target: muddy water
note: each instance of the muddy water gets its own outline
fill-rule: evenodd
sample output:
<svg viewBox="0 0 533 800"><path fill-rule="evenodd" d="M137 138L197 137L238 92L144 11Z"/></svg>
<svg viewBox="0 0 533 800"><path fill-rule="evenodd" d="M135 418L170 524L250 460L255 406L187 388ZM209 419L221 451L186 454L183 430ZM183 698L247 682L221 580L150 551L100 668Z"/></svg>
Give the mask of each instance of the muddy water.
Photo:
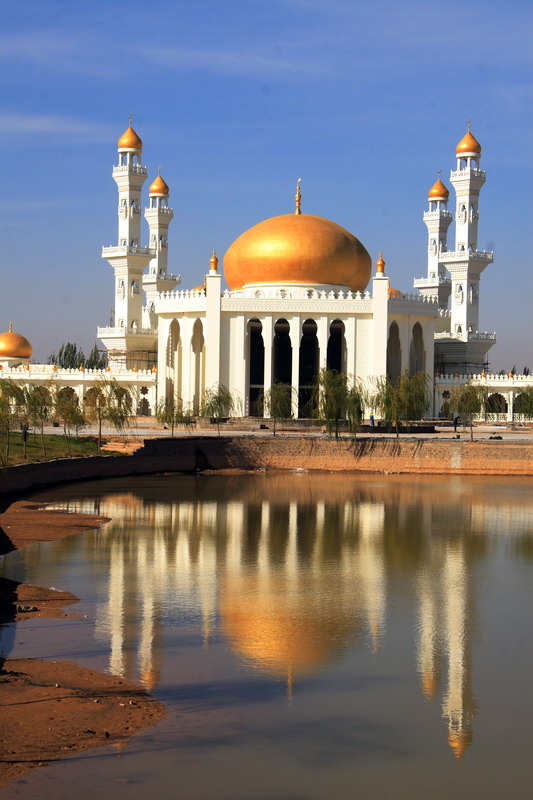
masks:
<svg viewBox="0 0 533 800"><path fill-rule="evenodd" d="M93 798L95 793L112 791L114 800L179 797L188 800L306 800L467 798L530 798L533 792L531 729L533 718L533 482L521 479L441 478L291 474L196 477L156 476L79 484L39 495L62 509L93 511L113 518L105 527L0 558L0 575L68 590L82 598L78 620L36 620L1 629L3 647L14 657L70 658L82 664L137 679L168 705L169 718L118 750L111 747L35 771L29 778L0 792L0 798Z"/></svg>

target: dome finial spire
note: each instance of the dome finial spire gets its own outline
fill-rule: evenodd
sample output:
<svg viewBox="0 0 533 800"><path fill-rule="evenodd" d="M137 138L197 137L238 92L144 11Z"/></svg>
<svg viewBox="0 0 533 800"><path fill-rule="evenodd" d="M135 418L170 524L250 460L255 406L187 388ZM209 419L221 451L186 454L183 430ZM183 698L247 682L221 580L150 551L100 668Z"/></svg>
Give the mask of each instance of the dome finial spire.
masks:
<svg viewBox="0 0 533 800"><path fill-rule="evenodd" d="M129 126L130 128L132 127L132 123L133 115L130 114L128 118L129 122Z"/></svg>
<svg viewBox="0 0 533 800"><path fill-rule="evenodd" d="M9 326L9 332L11 333L13 330L13 326L12 321L10 321Z"/></svg>
<svg viewBox="0 0 533 800"><path fill-rule="evenodd" d="M301 190L300 188L301 178L298 178L297 181L296 193L295 195L296 205L295 214L297 215L301 215Z"/></svg>
<svg viewBox="0 0 533 800"><path fill-rule="evenodd" d="M467 121L468 131L469 133L471 130L471 125L472 119L468 119Z"/></svg>

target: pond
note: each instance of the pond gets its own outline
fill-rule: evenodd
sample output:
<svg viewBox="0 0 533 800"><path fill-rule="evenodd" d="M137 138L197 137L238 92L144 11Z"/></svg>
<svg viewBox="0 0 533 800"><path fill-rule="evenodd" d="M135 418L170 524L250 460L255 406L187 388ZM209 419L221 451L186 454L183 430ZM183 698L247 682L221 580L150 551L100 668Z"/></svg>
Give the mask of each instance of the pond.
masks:
<svg viewBox="0 0 533 800"><path fill-rule="evenodd" d="M66 486L36 496L58 508L105 514L113 520L102 528L14 552L0 559L1 576L68 590L80 597L80 619L32 620L0 629L4 649L13 657L63 658L139 681L168 707L168 718L119 747L109 746L55 763L0 791L1 799L46 796L82 800L112 790L114 800L181 797L187 800L350 800L482 798L530 798L533 791L531 728L533 720L533 504L532 483L529 479L276 473L202 476L166 475L100 481Z"/></svg>

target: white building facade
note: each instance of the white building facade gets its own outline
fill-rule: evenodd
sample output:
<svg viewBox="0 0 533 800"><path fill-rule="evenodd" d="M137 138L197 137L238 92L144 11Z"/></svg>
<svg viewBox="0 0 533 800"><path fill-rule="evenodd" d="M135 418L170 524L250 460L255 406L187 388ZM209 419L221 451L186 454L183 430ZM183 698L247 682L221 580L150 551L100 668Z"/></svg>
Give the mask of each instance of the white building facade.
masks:
<svg viewBox="0 0 533 800"><path fill-rule="evenodd" d="M307 417L313 388L320 370L327 367L355 377L371 389L379 377L424 371L435 386L432 415L438 416L451 385L473 379L486 382L490 394L498 394L496 413L508 419L519 412L516 401L521 389L533 382L530 378L491 376L488 371L487 356L496 334L478 331L481 272L493 262L493 254L478 250L479 195L487 175L480 169L481 147L469 129L456 148L456 168L449 177L455 191L455 213L447 209L450 193L440 178L430 190L424 219L428 232L428 276L415 281L416 295L391 289L381 254L372 277L371 257L356 236L330 220L302 212L299 183L294 212L264 220L242 234L229 248L223 262L225 289L215 251L202 284L193 289L179 290L180 277L168 271L169 226L173 218L168 187L160 173L150 186L145 214L149 241L142 242L142 188L149 174L142 164L142 141L130 125L118 141L118 163L112 173L118 189L118 241L101 252L114 272L114 317L109 326L97 328L110 364L106 371L63 370L31 363L31 344L12 330L0 335L0 376L33 383L53 380L73 389L81 402L87 389L100 377L114 377L121 385L134 389L140 414L154 414L159 400L180 398L184 407L199 415L206 391L222 385L230 390L242 416L264 416L260 397L278 382L293 387L293 416ZM448 231L455 222L454 250L448 248Z"/></svg>

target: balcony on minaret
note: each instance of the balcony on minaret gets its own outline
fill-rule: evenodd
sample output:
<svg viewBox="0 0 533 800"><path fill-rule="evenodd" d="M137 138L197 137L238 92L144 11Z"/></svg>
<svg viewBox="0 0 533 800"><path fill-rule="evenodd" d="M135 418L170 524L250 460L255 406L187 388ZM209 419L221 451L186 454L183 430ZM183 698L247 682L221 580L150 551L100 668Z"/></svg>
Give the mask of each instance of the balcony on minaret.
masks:
<svg viewBox="0 0 533 800"><path fill-rule="evenodd" d="M415 288L422 289L444 287L451 287L451 279L447 277L440 274L436 274L425 278L415 279L413 284Z"/></svg>
<svg viewBox="0 0 533 800"><path fill-rule="evenodd" d="M131 164L119 165L113 167L113 177L117 176L130 175L142 175L147 176L147 167L137 164L129 163Z"/></svg>
<svg viewBox="0 0 533 800"><path fill-rule="evenodd" d="M156 218L160 215L170 218L172 218L174 214L173 209L167 206L159 205L160 206L149 207L145 208L144 216L148 220Z"/></svg>
<svg viewBox="0 0 533 800"><path fill-rule="evenodd" d="M433 210L424 212L423 220L426 222L439 219L452 221L453 217L453 212L449 211L441 209L442 210Z"/></svg>
<svg viewBox="0 0 533 800"><path fill-rule="evenodd" d="M439 260L446 263L453 262L473 261L474 262L483 262L487 265L493 262L494 254L493 252L485 251L480 251L472 249L465 249L463 250L458 250L441 252L439 256Z"/></svg>
<svg viewBox="0 0 533 800"><path fill-rule="evenodd" d="M102 247L102 258L117 257L123 257L131 255L135 255L155 257L157 251L153 248L147 247L141 247L136 244L125 245Z"/></svg>

